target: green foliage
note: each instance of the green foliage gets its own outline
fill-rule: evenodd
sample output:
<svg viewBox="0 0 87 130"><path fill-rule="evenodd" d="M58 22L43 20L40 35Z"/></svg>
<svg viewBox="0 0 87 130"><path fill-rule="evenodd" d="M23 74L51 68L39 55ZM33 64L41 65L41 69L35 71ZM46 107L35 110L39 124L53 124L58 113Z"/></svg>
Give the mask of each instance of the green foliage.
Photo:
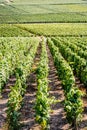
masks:
<svg viewBox="0 0 87 130"><path fill-rule="evenodd" d="M36 35L52 36L60 36L64 37L68 36L73 37L74 35L75 39L79 37L79 36L87 36L87 31L86 33L87 28L87 24L81 23L49 23L45 24L43 23L39 24L41 23L37 24L36 23L34 24L11 24L13 25L7 24L1 24L0 29L0 36L3 37L1 36L6 37L6 36L9 37L18 37L18 36L22 37L26 37ZM83 38L86 39L85 37Z"/></svg>
<svg viewBox="0 0 87 130"><path fill-rule="evenodd" d="M75 79L72 71L70 67L66 61L62 56L59 51L60 48L58 48L59 46L58 47L54 45L53 41L55 41L54 38L52 42L51 39L48 39L48 44L52 54L54 61L55 64L57 69L58 75L62 82L62 84L64 88L65 96L65 100L64 104L67 118L69 122L70 123L75 126L79 121L80 120L81 120L83 109L83 104L81 98L82 94L80 90L75 86ZM64 51L62 53L64 56L65 52L67 53L67 51ZM63 50L62 48L61 46L61 50ZM62 44L61 45L62 47Z"/></svg>
<svg viewBox="0 0 87 130"><path fill-rule="evenodd" d="M16 78L16 82L14 86L15 87L11 87L11 91L9 95L9 98L7 108L7 115L9 126L9 130L15 130L20 129L20 122L19 124L20 116L20 111L19 113L22 104L24 93L25 95L26 89L26 80L31 71L33 62L39 41L41 39L37 38L7 38L2 38L4 37L0 38L0 88L0 92L1 94L4 85L12 74L15 74ZM78 123L81 118L83 109L82 108L82 102L81 98L82 94L77 88L75 85L75 79L73 73L74 72L85 85L86 87L87 85L87 63L85 59L87 58L86 55L86 51L85 51L87 44L86 46L87 41L86 38L81 38L84 40L80 40L82 39L77 37L75 45L69 42L68 44L66 39L71 39L69 40L73 41L73 38L68 37L64 38L52 38L52 41L49 37L48 40L48 44L50 49L53 56L54 62L57 69L58 74L63 86L65 94L65 99L66 97L64 104L67 118L70 123L73 123L75 119ZM46 50L46 46L44 42L42 42L42 52L40 62L37 71L36 70L37 76L37 80L38 86L37 97L35 106L36 114L36 120L42 127L42 129L49 129L49 121L50 115L49 117L50 109L50 105L54 102L54 98L49 99L49 94L48 89L49 91L48 84L48 73L49 71L47 54ZM44 26L43 27L39 29L42 31ZM84 41L82 46L81 42ZM75 47L80 46L77 48ZM49 29L48 32L49 34ZM42 33L41 31L40 34Z"/></svg>
<svg viewBox="0 0 87 130"><path fill-rule="evenodd" d="M4 0L3 1L5 2L1 2L0 0L0 23L29 23L38 22L52 22L50 23L57 22L87 22L87 6L85 1L80 0L74 1L76 0L70 1L72 0L60 0L62 1L54 0L48 0L50 1L44 0L45 1L39 0L36 1L34 0L33 1L29 0L23 1L23 0L20 2L19 0L15 0L12 2L7 2Z"/></svg>
<svg viewBox="0 0 87 130"><path fill-rule="evenodd" d="M19 130L20 128L20 122L19 124L20 115L19 111L21 107L22 103L23 97L26 91L26 84L27 76L30 74L33 62L34 62L34 58L36 53L39 42L39 39L37 38L36 37L35 42L32 48L31 48L29 53L25 56L23 52L25 51L22 52L22 49L21 52L22 59L17 63L18 67L17 66L15 72L16 78L16 82L14 86L15 87L11 87L11 93L10 91L9 95L7 110L7 119L9 126L8 126L9 128L7 129L15 130ZM27 50L29 48L26 48L26 52ZM25 43L24 45L26 45Z"/></svg>
<svg viewBox="0 0 87 130"><path fill-rule="evenodd" d="M33 64L32 63L31 57L28 57L27 56L29 52L29 48L31 47L32 43L36 43L36 45L39 41L39 39L37 38L26 38L28 37L24 38L6 38L8 37L4 38L2 38L4 37L0 38L0 52L1 50L0 55L0 95L1 93L3 88L6 83L11 75L15 74L17 78L19 75L22 79L23 72L23 70L24 72L23 67L28 65L27 60L26 62L27 58L29 58L29 60L31 60L31 62L29 62L29 64ZM32 50L30 55L34 56L32 55L33 52ZM26 52L26 57L25 55Z"/></svg>
<svg viewBox="0 0 87 130"><path fill-rule="evenodd" d="M21 37L25 37L32 36L32 34L30 32L23 29L15 26L12 24L3 24L1 25L0 26L0 37L16 37L20 36Z"/></svg>
<svg viewBox="0 0 87 130"><path fill-rule="evenodd" d="M16 24L15 26L22 28L25 30L26 30L32 33L37 35L52 36L60 36L65 37L63 36L67 37L65 36L72 36L70 37L74 36L78 37L79 36L87 36L87 31L86 33L87 28L87 24L81 23L46 23L48 24L40 23L42 24L38 23L40 24L34 23L36 24Z"/></svg>
<svg viewBox="0 0 87 130"><path fill-rule="evenodd" d="M11 87L11 91L9 95L9 98L7 108L8 106L7 113L7 118L9 126L8 125L9 130L19 130L20 127L19 120L20 115L19 110L21 107L21 103L23 99L21 94L21 90L22 88L20 79L19 78L16 82L15 86L13 87Z"/></svg>
<svg viewBox="0 0 87 130"><path fill-rule="evenodd" d="M83 109L82 106L83 108L83 104L81 99L82 93L81 91L74 87L75 88L72 88L68 94L67 93L66 99L64 104L67 118L69 123L73 124L71 123L76 119L77 122L81 121Z"/></svg>
<svg viewBox="0 0 87 130"><path fill-rule="evenodd" d="M86 44L85 46L83 42L83 46L81 42L83 40L79 41L79 44L77 40L77 43L75 43L75 37L72 42L72 38L69 42L69 38L67 41L67 38L63 37L65 38L58 38L59 41L63 43L61 44L63 44L67 47L71 49L71 50L82 58L87 59L87 57ZM83 38L82 37L82 39L83 39Z"/></svg>
<svg viewBox="0 0 87 130"><path fill-rule="evenodd" d="M72 69L77 76L79 77L80 81L84 83L85 86L87 86L87 65L86 60L82 58L78 55L76 54L78 53L75 53L68 47L64 44L60 44L62 43L58 40L54 38L51 39L53 40L55 45L58 47L59 47L59 49L64 58L67 60L70 65L71 65ZM72 61L73 64L71 64Z"/></svg>
<svg viewBox="0 0 87 130"><path fill-rule="evenodd" d="M50 114L49 116L50 109L50 106L48 97L49 95L47 90L48 82L49 81L45 81L48 79L41 80L43 79L39 80L38 87L37 98L35 107L36 113L36 121L40 124L43 129L45 129L49 127L49 124L48 126L49 123Z"/></svg>
<svg viewBox="0 0 87 130"><path fill-rule="evenodd" d="M69 92L71 88L75 85L75 79L72 71L69 65L62 56L59 51L59 50L49 38L48 40L48 44L54 59L55 66L56 66L59 77L61 79L63 87L64 87L65 93Z"/></svg>
<svg viewBox="0 0 87 130"><path fill-rule="evenodd" d="M36 120L41 126L43 130L44 128L44 130L49 128L49 122L50 114L49 116L50 110L50 104L53 102L49 99L48 84L48 73L49 69L48 64L48 60L46 48L45 42L44 41L40 44L42 44L42 50L41 54L40 61L38 68L36 72L37 72L37 82L38 90L36 96L37 94L35 107L36 115Z"/></svg>

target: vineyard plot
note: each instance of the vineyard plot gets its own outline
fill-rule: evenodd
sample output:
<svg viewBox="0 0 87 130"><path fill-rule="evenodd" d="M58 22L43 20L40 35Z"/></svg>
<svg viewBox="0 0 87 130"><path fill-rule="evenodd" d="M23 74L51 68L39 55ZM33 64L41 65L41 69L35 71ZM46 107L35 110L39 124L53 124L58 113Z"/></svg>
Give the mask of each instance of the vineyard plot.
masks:
<svg viewBox="0 0 87 130"><path fill-rule="evenodd" d="M1 48L0 57L1 58L0 65L0 85L1 90L0 107L0 118L3 120L0 120L0 128L3 130L3 126L6 121L6 117L9 124L10 124L9 128L14 129L19 129L20 124L22 125L21 130L27 129L41 129L41 126L44 130L47 126L50 130L57 130L61 129L64 130L73 129L68 123L68 113L70 119L73 125L73 120L83 115L82 121L79 126L79 130L82 130L87 127L86 123L87 119L86 113L86 95L81 98L82 94L79 90L79 87L83 93L84 84L80 87L81 85L80 80L74 79L76 74L80 79L79 74L81 77L81 81L84 81L86 87L86 59L85 58L81 58L79 54L78 55L75 49L71 51L71 44L73 49L79 44L78 48L82 48L82 53L86 46L86 39L84 38L84 42L83 46L80 45L81 41L81 38L75 40L75 45L73 48L74 41L73 38L69 38L70 37L64 38L48 38L48 45L46 45L46 38L42 36L43 37L30 37L22 38L24 37L12 38L0 38L0 50ZM85 72L81 71L81 75L79 70L82 70L84 64ZM73 43L67 43L68 39L72 41ZM81 59L83 61L80 67L79 67ZM75 56L76 59L72 59L72 55ZM41 47L37 50L40 42ZM78 64L77 68L72 64L76 65L77 62ZM82 73L85 77L85 79L83 79ZM14 121L14 114L16 119L14 123ZM84 104L82 107L82 99ZM72 116L70 111L70 110L72 110ZM5 105L3 102L5 99ZM84 110L81 110L83 106ZM6 110L8 111L6 116ZM40 125L35 122L37 121ZM78 62L75 61L78 59ZM49 109L52 108L52 111ZM50 96L56 97L54 98ZM74 115L77 114L77 116ZM48 47L49 44L49 49ZM21 114L21 119L20 117Z"/></svg>
<svg viewBox="0 0 87 130"><path fill-rule="evenodd" d="M69 63L71 67L73 72L74 72L75 76L77 75L77 78L78 76L80 80L78 85L78 81L77 83L78 80L76 80L76 83L75 83L77 87L79 87L82 91L83 92L86 94L86 84L84 88L84 85L83 85L81 86L82 82L81 84L82 81L84 84L87 82L84 83L84 80L87 80L87 78L86 78L83 77L83 82L80 77L82 75L79 73L84 73L85 71L85 75L84 76L86 77L87 73L86 74L86 69L87 65L86 64L86 60L81 58L78 54L78 57L76 52L75 54L72 50L71 52L71 49L67 46L66 45L67 42L65 42L61 39L69 39L67 38L58 38L56 41L55 38L52 38L52 41L53 39L55 45L57 46L55 47L58 47L61 53L68 63L68 65ZM83 99L82 97L84 103L83 105L84 111L82 115L83 117L82 116L82 121L79 126L79 129L81 129L86 127L86 123L85 122L87 121L86 118L86 97L87 96L83 95ZM82 42L81 39L87 40L85 39L87 38L80 38L82 39L78 38L80 41L81 42ZM75 38L73 38L71 39L75 40ZM78 111L78 107L77 106L77 111ZM81 71L82 66L83 68ZM78 44L80 44L79 42ZM77 103L75 104L77 105ZM83 89L82 87L83 86Z"/></svg>
<svg viewBox="0 0 87 130"><path fill-rule="evenodd" d="M23 130L27 129L25 130L31 129L35 129L37 126L38 128L38 126L35 121L35 112L34 108L36 96L37 86L36 72L35 72L39 63L41 52L41 44L40 44L37 51L34 61L34 64L33 64L31 73L27 80L27 87L25 95L23 100L24 104L23 102L23 107L21 109L21 113L20 122L22 126L21 130L22 129Z"/></svg>
<svg viewBox="0 0 87 130"><path fill-rule="evenodd" d="M20 51L16 51L14 54L17 54L17 52L19 53L16 58L16 55L15 55L14 56L16 60L17 61L13 64L12 64L14 59L12 56L14 55L12 55L9 56L13 58L10 63L12 65L15 67L11 67L15 69L12 69L13 73L7 73L9 74L8 79L11 74L15 75L16 81L14 85L14 87L12 86L13 87L7 86L10 87L10 93L9 93L7 98L6 99L8 100L7 107L7 118L10 129L14 128L12 127L17 127L18 130L18 125L16 125L18 121L19 115L18 111L21 107L21 103L23 99L23 97L22 97L24 94L26 90L26 79L30 72L32 67L34 57L37 50L37 45L38 47L39 41L41 39L37 38L34 39L30 38L29 39L27 38L24 40L26 40L26 44L24 41L24 44L22 43L24 39L23 38L10 38L4 39L4 38L0 40L7 40L6 42L10 40L12 45L16 40L16 44L18 44L18 47L20 47L16 49ZM4 49L4 47L5 42L2 42L1 47L0 45L1 49L2 49L1 55L2 61L4 56L8 59L9 53L6 57L5 55L6 53L6 48L11 47L8 45L10 44L5 44L8 46ZM0 78L1 78L0 85L3 85L4 87L3 89L2 86L0 86L2 89L1 88L2 92L5 88L4 84L1 84L4 82L6 85L6 80L3 80L4 76L3 78L3 73L1 73L1 77ZM10 72L5 70L8 70L6 69L1 66L0 65L0 70L4 69L5 73ZM3 100L3 96L1 99L1 103ZM18 113L18 114L17 114L14 116L15 113ZM31 45L32 43L33 45L33 46ZM7 64L9 63L8 61ZM34 41L34 45L33 43ZM3 72L2 70L1 72ZM12 119L13 117L13 121ZM15 121L14 119L15 117ZM10 61L10 58L9 59ZM6 113L6 110L5 111Z"/></svg>
<svg viewBox="0 0 87 130"><path fill-rule="evenodd" d="M59 103L52 105L52 108L53 112L51 113L50 124L50 130L66 129L67 129L71 128L70 127L66 119L64 109L63 103L64 99L65 99L63 89L62 91L62 86L61 82L58 77L57 72L57 71L54 65L53 58L48 47L47 45L47 49L49 60L49 70L50 68L49 74L49 78L48 76L50 83L49 81L50 91L50 95L56 97L54 98L60 100L60 103Z"/></svg>

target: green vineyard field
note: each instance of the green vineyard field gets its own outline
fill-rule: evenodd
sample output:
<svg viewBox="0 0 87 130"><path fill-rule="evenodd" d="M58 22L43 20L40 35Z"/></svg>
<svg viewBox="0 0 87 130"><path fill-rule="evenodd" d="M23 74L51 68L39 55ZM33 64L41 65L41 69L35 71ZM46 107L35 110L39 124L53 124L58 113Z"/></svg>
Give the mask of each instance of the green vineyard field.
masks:
<svg viewBox="0 0 87 130"><path fill-rule="evenodd" d="M34 37L1 37L0 40L0 51L1 49L0 56L0 90L1 100L2 98L2 94L5 88L5 86L9 80L10 76L13 75L16 79L14 84L13 86L9 86L10 88L10 92L8 97L7 108L7 120L8 128L11 129L20 129L20 109L22 109L22 107L23 99L27 89L27 84L26 82L28 77L33 70L32 65L34 65L34 59L37 52L37 48L41 45L41 53L37 69L36 68L37 84L37 93L35 106L36 116L36 121L40 124L42 129L49 129L50 127L49 122L50 116L51 106L55 101L55 103L59 102L58 99L53 98L55 97L50 97L48 84L49 82L48 77L49 71L49 67L48 56L46 46L49 46L50 51L52 54L53 59L55 66L56 67L58 76L62 84L63 89L65 94L64 104L64 108L66 113L66 115L68 122L72 124L75 128L79 121L82 117L83 107L82 98L83 92L77 87L75 77L79 77L78 78L82 84L83 83L85 88L87 85L87 64L86 57L87 53L85 49L86 49L86 45L87 41L86 37L53 37L47 38L43 36L42 37L38 36L37 37L33 36Z"/></svg>
<svg viewBox="0 0 87 130"><path fill-rule="evenodd" d="M22 1L16 0L12 0L12 2L9 1L11 0L7 0L7 3L5 0L1 0L3 1L0 1L0 23L37 23L43 22L47 23L52 22L50 23L57 22L61 23L66 22L70 23L74 22L75 23L82 22L86 23L87 21L87 1L85 0L76 0L78 1L72 0L74 1L68 0L60 0L62 1L54 0L55 1L49 0L43 0L45 1L40 0L34 1L36 0L25 0L27 1L20 0Z"/></svg>
<svg viewBox="0 0 87 130"><path fill-rule="evenodd" d="M0 130L87 130L87 0L30 0L0 0Z"/></svg>

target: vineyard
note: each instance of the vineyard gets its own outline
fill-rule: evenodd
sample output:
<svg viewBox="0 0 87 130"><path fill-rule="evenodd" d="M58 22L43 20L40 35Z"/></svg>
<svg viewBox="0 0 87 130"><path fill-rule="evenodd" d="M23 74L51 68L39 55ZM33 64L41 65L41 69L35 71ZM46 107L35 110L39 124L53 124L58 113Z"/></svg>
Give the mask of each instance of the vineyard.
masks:
<svg viewBox="0 0 87 130"><path fill-rule="evenodd" d="M87 1L85 0L72 0L74 1L68 0L47 0L42 1L44 0L26 0L25 1L21 0L0 0L0 24L7 23L79 23L77 22L83 23L87 23Z"/></svg>
<svg viewBox="0 0 87 130"><path fill-rule="evenodd" d="M0 0L0 130L87 130L87 0Z"/></svg>
<svg viewBox="0 0 87 130"><path fill-rule="evenodd" d="M47 37L58 36L63 37L82 37L82 36L86 37L87 35L87 24L85 23L45 23L47 24L42 23L40 24L1 24L0 27L0 37L23 37L34 36L38 35L41 36L43 35Z"/></svg>
<svg viewBox="0 0 87 130"><path fill-rule="evenodd" d="M28 129L35 130L44 130L48 129L53 130L82 130L87 128L87 113L86 109L87 109L86 95L87 89L86 90L87 82L87 41L86 37L69 37L71 36L63 37L57 37L59 36L54 37L36 36L30 37L1 37L0 40L0 98L0 130L30 130Z"/></svg>

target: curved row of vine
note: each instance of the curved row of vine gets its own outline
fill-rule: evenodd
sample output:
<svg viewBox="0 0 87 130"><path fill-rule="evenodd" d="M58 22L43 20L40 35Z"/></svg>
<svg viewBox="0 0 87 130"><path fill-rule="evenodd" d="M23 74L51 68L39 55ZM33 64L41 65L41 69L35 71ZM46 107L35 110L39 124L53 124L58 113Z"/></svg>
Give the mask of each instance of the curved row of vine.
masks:
<svg viewBox="0 0 87 130"><path fill-rule="evenodd" d="M85 86L87 86L87 63L85 59L80 57L80 56L77 55L77 53L75 53L68 47L66 47L66 45L60 43L56 38L52 38L53 41L56 46L60 48L59 49L64 58L65 58L70 65L74 73L75 73L78 78L79 76L80 81L83 83L84 83Z"/></svg>
<svg viewBox="0 0 87 130"><path fill-rule="evenodd" d="M74 125L75 130L78 127L77 124L81 118L83 109L82 106L82 102L81 98L82 94L80 90L76 87L78 86L75 86L75 79L72 71L71 68L67 62L62 56L59 50L59 48L54 45L53 41L50 40L52 39L48 39L48 44L52 54L56 68L57 68L58 75L61 81L62 81L63 89L64 87L65 96L65 100L64 105L66 113L66 116L70 124L71 123L73 127Z"/></svg>
<svg viewBox="0 0 87 130"><path fill-rule="evenodd" d="M18 65L15 70L16 80L16 82L14 86L10 87L11 90L9 94L9 97L7 105L7 116L8 128L9 130L13 130L20 129L20 125L19 121L20 117L20 113L19 111L22 105L23 97L26 91L26 87L27 87L26 85L27 75L28 77L32 69L32 65L34 61L35 53L36 55L37 48L39 44L39 40L37 38L36 42L35 42L30 50L30 51L27 52L25 56L24 52L23 54L21 53L22 54L22 58L21 61L19 61Z"/></svg>

